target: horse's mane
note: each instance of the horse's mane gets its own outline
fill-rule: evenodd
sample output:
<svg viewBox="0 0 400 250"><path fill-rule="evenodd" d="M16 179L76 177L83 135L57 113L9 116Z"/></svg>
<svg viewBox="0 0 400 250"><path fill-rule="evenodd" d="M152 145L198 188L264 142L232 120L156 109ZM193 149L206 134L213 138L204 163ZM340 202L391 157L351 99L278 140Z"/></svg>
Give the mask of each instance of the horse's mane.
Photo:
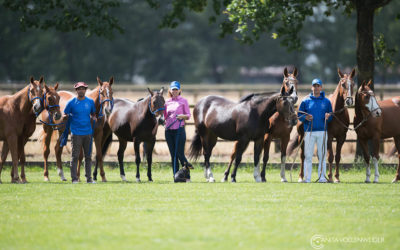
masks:
<svg viewBox="0 0 400 250"><path fill-rule="evenodd" d="M258 103L262 101L266 98L270 98L275 96L275 95L280 93L275 92L262 92L260 93L252 93L245 96L240 99L239 102L240 103L252 100L256 101L256 103Z"/></svg>

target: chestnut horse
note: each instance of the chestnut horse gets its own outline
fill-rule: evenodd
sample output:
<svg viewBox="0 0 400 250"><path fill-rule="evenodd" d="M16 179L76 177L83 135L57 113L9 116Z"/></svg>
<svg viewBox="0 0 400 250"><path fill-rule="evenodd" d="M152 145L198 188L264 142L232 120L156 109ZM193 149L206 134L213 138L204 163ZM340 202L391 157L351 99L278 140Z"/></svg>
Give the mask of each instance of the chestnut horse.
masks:
<svg viewBox="0 0 400 250"><path fill-rule="evenodd" d="M152 153L156 140L156 136L158 125L158 121L155 117L163 115L163 111L165 106L165 101L163 95L164 87L158 92L154 92L148 89L150 96L135 102L125 99L116 98L114 104L114 110L108 118L106 125L104 126L103 139L103 158L112 140L112 133L116 134L119 140L118 159L120 170L120 175L123 181L126 181L123 162L125 149L126 149L128 141L134 142L136 168L136 181L140 183L140 173L139 168L141 161L139 148L141 142L144 142L144 148L146 155L148 167L147 172L148 180L152 181L151 167L152 163ZM97 162L94 174L94 180L97 174Z"/></svg>
<svg viewBox="0 0 400 250"><path fill-rule="evenodd" d="M263 146L264 150L263 165L261 173L261 181L266 183L265 173L266 165L268 161L269 157L269 151L272 140L276 138L281 140L281 174L280 172L282 182L287 182L285 177L286 149L290 138L290 134L292 130L293 126L295 126L297 122L297 116L294 110L294 105L298 99L296 94L294 90L291 96L293 105L288 105L287 108L290 108L289 112L276 112L269 120L269 126L267 129L268 132L264 135L264 139ZM294 68L293 74L288 72L286 67L284 70L284 78L281 86L285 88L285 92L289 92L291 88L297 89L298 80L297 79L297 68ZM228 170L231 166L236 155L236 147L238 142L235 142L234 150L231 155L231 159L222 181L223 182L227 181L229 170ZM253 164L257 167L258 162ZM255 172L255 179L257 176L257 172ZM259 160L259 156L254 158ZM258 178L256 181L260 181Z"/></svg>
<svg viewBox="0 0 400 250"><path fill-rule="evenodd" d="M236 183L236 175L237 169L241 161L242 155L250 141L254 141L254 162L258 163L260 153L262 149L263 137L267 130L269 119L276 111L289 110L285 108L289 105L294 105L286 98L293 93L293 87L288 94L283 86L280 93L275 93L251 94L237 103L231 101L221 96L207 96L201 99L195 106L193 113L195 124L195 134L192 140L190 157L197 159L203 149L204 159L205 157L205 176L208 182L215 182L210 166L209 160L211 156L212 150L216 143L218 137L226 140L237 141L235 151L236 151L235 166L231 176L231 181ZM255 171L259 169L256 165ZM259 178L259 171L258 173L256 178Z"/></svg>
<svg viewBox="0 0 400 250"><path fill-rule="evenodd" d="M4 142L3 144L2 159L7 157L8 149L11 151L12 162L11 179L11 183L27 182L23 166L25 158L24 150L24 146L29 137L33 134L36 126L36 114L39 114L43 108L42 97L43 99L43 90L42 85L43 81L43 77L38 81L31 77L30 82L27 86L13 95L9 96L0 97L0 139ZM18 162L21 158L21 181L18 175ZM2 160L0 167L0 177L4 161Z"/></svg>
<svg viewBox="0 0 400 250"><path fill-rule="evenodd" d="M332 148L333 138L336 138L337 142L336 147L336 157L335 155L336 165L335 182L339 182L339 167L341 155L341 149L346 139L346 135L350 122L349 120L348 107L354 104L353 96L355 69L352 70L350 74L343 74L338 67L338 74L340 79L333 94L329 95L328 99L329 99L332 105L332 114L334 117L327 127L327 151L329 166L328 182L333 182L332 178L333 150ZM289 154L303 141L304 135L304 130L303 123L297 123L297 132L294 138L287 148ZM302 142L300 153L301 162L298 182L302 182L304 177L304 161L305 157L304 152L304 145Z"/></svg>
<svg viewBox="0 0 400 250"><path fill-rule="evenodd" d="M372 160L375 167L374 183L379 182L379 173L378 166L379 154L380 140L393 137L395 142L399 158L399 163L395 177L392 182L396 182L400 180L400 100L400 96L395 97L377 102L374 93L371 89L371 81L367 84L364 82L357 91L355 101L355 111L354 124L357 135L357 138L361 146L366 164L367 164L365 183L370 183L370 168L369 164L370 156L368 150L368 140L373 140L373 156Z"/></svg>
<svg viewBox="0 0 400 250"><path fill-rule="evenodd" d="M94 140L96 147L96 159L102 158L101 153L101 142L103 127L105 122L104 115L104 110L106 115L108 115L112 112L113 94L111 86L115 80L112 76L108 82L103 82L97 77L98 86L94 89L86 93L87 96L94 100L96 111L96 115L98 118L94 132ZM47 163L48 157L50 151L49 147L53 130L52 126L43 123L43 154L45 166L44 178L46 182L48 179ZM58 137L55 147L55 151L58 171L62 180L66 180L63 173L61 157L63 149L60 145L60 141ZM59 91L61 109L64 110L69 100L75 97L74 93L67 91ZM101 159L100 164L102 180L104 183L106 180L103 165ZM65 125L61 125L59 130L59 138L61 135L65 129ZM80 161L78 165L78 179L79 177L79 167L83 156L81 151Z"/></svg>

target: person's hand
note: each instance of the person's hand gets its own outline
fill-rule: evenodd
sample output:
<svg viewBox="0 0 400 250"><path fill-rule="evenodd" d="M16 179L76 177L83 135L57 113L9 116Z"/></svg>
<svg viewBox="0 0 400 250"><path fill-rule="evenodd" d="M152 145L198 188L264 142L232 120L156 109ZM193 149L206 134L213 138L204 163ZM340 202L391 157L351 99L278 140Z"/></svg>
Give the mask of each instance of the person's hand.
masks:
<svg viewBox="0 0 400 250"><path fill-rule="evenodd" d="M177 114L177 119L180 120L184 120L186 117L186 115L182 114L178 115Z"/></svg>
<svg viewBox="0 0 400 250"><path fill-rule="evenodd" d="M313 116L310 114L308 114L305 119L308 121L312 121L313 120Z"/></svg>
<svg viewBox="0 0 400 250"><path fill-rule="evenodd" d="M92 116L92 120L95 122L97 122L97 117L96 116Z"/></svg>
<svg viewBox="0 0 400 250"><path fill-rule="evenodd" d="M325 120L329 119L329 118L331 115L331 113L326 113L325 116Z"/></svg>

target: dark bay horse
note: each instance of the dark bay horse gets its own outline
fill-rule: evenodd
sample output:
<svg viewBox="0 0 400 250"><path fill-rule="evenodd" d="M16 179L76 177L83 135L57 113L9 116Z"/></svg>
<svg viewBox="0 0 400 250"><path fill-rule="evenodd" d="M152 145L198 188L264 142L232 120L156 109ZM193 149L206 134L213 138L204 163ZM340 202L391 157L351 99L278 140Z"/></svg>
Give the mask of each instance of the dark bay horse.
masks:
<svg viewBox="0 0 400 250"><path fill-rule="evenodd" d="M327 151L329 166L328 182L333 182L332 177L333 151L332 147L333 139L335 137L337 141L335 158L336 162L335 182L339 182L339 167L341 155L341 149L346 139L346 134L350 123L348 111L348 107L353 105L353 94L355 70L354 68L350 74L343 74L338 67L338 74L340 78L336 88L333 94L329 95L328 99L329 99L332 105L333 120L327 125ZM287 149L289 154L303 141L304 135L304 130L303 123L297 123L297 133ZM304 177L304 162L305 158L304 151L304 143L302 143L300 153L301 162L298 182L302 182Z"/></svg>
<svg viewBox="0 0 400 250"><path fill-rule="evenodd" d="M250 141L254 141L255 145L254 162L258 162L263 143L263 137L267 130L269 119L275 112L285 108L288 104L288 98L293 92L293 87L288 94L283 86L280 93L251 94L238 103L230 101L223 97L219 96L207 96L201 99L195 106L193 113L195 124L195 134L192 140L190 156L196 159L203 150L205 161L205 176L208 182L215 182L210 166L209 160L211 156L212 150L216 143L218 137L226 140L237 141L235 151L236 151L235 166L231 176L232 182L236 182L236 176L237 168L241 161L242 155Z"/></svg>
<svg viewBox="0 0 400 250"><path fill-rule="evenodd" d="M30 135L32 135L36 127L36 114L39 114L43 108L43 104L42 100L43 96L43 77L38 81L31 77L30 82L27 86L13 95L9 96L0 97L0 140L4 141L2 155L2 159L7 157L8 150L10 150L12 159L11 182L16 183L21 182L25 183L27 182L23 166L23 160L21 163L21 180L19 179L18 172L18 159L25 160L24 146ZM2 160L0 167L0 175L4 161Z"/></svg>
<svg viewBox="0 0 400 250"><path fill-rule="evenodd" d="M147 171L148 180L152 181L151 167L152 163L152 153L156 140L156 136L158 125L157 117L163 115L165 101L163 96L164 88L159 91L154 92L149 89L148 90L150 94L149 96L137 102L133 102L127 99L116 98L114 104L114 110L108 118L107 123L104 127L103 138L103 158L112 140L112 133L117 135L119 142L118 159L120 170L120 175L123 181L126 181L123 162L125 149L126 149L128 141L133 142L137 167L136 172L136 181L140 183L140 173L139 168L141 161L139 148L141 142L144 142L144 149L146 153L147 162L148 166ZM95 177L97 173L97 163L96 166L94 176Z"/></svg>
<svg viewBox="0 0 400 250"><path fill-rule="evenodd" d="M281 143L280 145L281 151L281 174L280 172L282 182L287 182L285 175L286 155L286 149L290 138L290 134L292 130L293 126L295 126L297 122L297 116L294 110L294 105L298 99L297 95L294 90L291 96L292 100L289 99L293 105L287 105L286 107L290 109L289 111L277 112L269 118L269 128L266 128L268 132L264 135L263 148L264 150L263 165L261 173L261 181L258 175L258 168L259 167L255 168L254 176L257 182L258 181L266 182L265 173L266 165L269 159L269 155L270 145L273 139L280 139ZM297 89L298 80L297 79L297 68L294 68L293 74L288 72L286 67L283 74L284 78L281 86L285 88L285 92L289 92L291 88ZM223 182L227 181L229 170L236 156L236 152L237 142L235 144L233 153L231 155L231 159L222 181ZM259 160L259 156L254 158ZM258 163L254 163L256 167Z"/></svg>
<svg viewBox="0 0 400 250"><path fill-rule="evenodd" d="M96 158L101 158L101 141L103 128L105 121L104 114L109 115L112 111L112 102L113 98L112 85L114 81L113 77L110 78L109 82L102 82L98 76L97 78L98 86L94 89L86 93L87 96L94 100L96 109L96 115L98 119L94 133L94 140L96 147ZM47 162L50 151L49 147L51 141L51 137L53 133L53 127L43 123L43 154L45 165L45 169L44 176L45 180L48 180ZM62 180L66 180L63 173L61 159L63 148L61 147L59 138L65 129L65 125L59 126L59 131L56 145L55 146L55 153L59 175ZM60 97L60 106L62 110L64 110L68 101L76 96L74 93L67 91L59 91L58 93ZM100 166L101 170L102 180L106 182L106 179L102 163L102 160ZM81 153L80 160L83 156L81 151ZM81 162L79 162L78 167L79 168ZM78 179L79 177L79 170L78 172Z"/></svg>
<svg viewBox="0 0 400 250"><path fill-rule="evenodd" d="M395 177L392 182L396 182L400 180L400 100L400 96L395 97L377 102L371 87L371 81L367 84L364 82L357 91L355 101L355 111L354 124L357 135L357 138L361 145L365 161L367 165L365 183L370 183L370 168L369 163L370 157L368 149L368 140L373 140L373 155L372 160L375 167L374 183L379 182L379 173L378 166L379 154L380 140L393 137L395 142L399 158L399 163Z"/></svg>

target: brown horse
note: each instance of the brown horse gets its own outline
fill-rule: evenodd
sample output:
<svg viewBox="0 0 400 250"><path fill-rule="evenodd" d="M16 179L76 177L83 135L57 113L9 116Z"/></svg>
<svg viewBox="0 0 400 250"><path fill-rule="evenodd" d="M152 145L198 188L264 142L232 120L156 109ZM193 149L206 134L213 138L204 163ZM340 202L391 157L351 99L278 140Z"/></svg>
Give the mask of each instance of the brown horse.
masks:
<svg viewBox="0 0 400 250"><path fill-rule="evenodd" d="M193 113L195 124L195 134L192 140L190 157L197 159L203 149L205 160L205 176L208 182L215 182L214 178L210 168L210 164L209 160L211 156L212 150L216 143L218 137L232 141L237 141L235 152L236 150L235 166L231 176L232 182L236 182L236 176L237 168L241 161L242 155L250 141L254 141L254 162L258 164L260 154L263 144L263 137L267 130L269 119L276 111L289 110L286 106L293 105L288 98L293 92L293 87L287 94L283 86L280 93L276 93L252 94L243 99L238 103L233 102L220 96L207 96L201 99L195 106ZM257 171L259 166L254 166ZM229 172L224 175L229 175ZM256 177L259 178L259 173Z"/></svg>
<svg viewBox="0 0 400 250"><path fill-rule="evenodd" d="M15 94L10 96L5 96L0 98L0 140L4 141L2 153L2 161L0 165L0 177L4 161L10 149L12 160L11 181L12 183L27 182L24 170L24 160L25 162L24 146L28 139L34 132L36 125L36 114L39 114L43 108L43 104L42 100L43 96L43 90L42 85L43 81L43 77L38 81L31 77L30 82L27 86ZM21 180L19 179L18 172L18 162L21 158Z"/></svg>
<svg viewBox="0 0 400 250"><path fill-rule="evenodd" d="M292 109L287 112L276 112L269 120L269 128L266 128L268 132L264 135L264 139L263 146L264 150L263 165L261 173L261 181L266 182L265 173L266 165L268 161L269 157L269 153L270 145L273 139L281 139L281 174L280 172L282 182L287 182L285 175L286 152L286 148L289 141L292 128L296 125L297 121L297 117L292 104L287 107ZM284 70L284 78L281 86L285 88L285 92L289 92L291 88L297 89L298 80L297 79L297 68L294 68L293 74L288 72L286 67ZM231 155L231 159L228 167L225 172L229 174L229 170L235 158L236 154L237 141L234 146L234 150ZM297 95L294 90L291 96L293 98L292 103L295 104L297 100ZM226 173L221 181L223 182L227 181L228 176ZM260 181L257 177L259 172L255 171L254 176L256 179L256 181ZM259 156L254 158L259 160ZM257 166L258 162L254 164Z"/></svg>
<svg viewBox="0 0 400 250"><path fill-rule="evenodd" d="M144 149L146 153L148 168L147 175L149 181L152 181L151 167L152 163L152 153L156 140L156 136L158 125L158 121L155 117L163 115L163 113L165 102L163 95L164 87L158 92L154 92L149 89L148 90L151 95L137 102L133 102L127 99L116 98L114 104L114 110L108 118L106 125L104 126L103 139L103 158L112 140L112 133L116 134L119 140L118 159L120 170L120 175L123 181L126 181L123 162L125 149L126 149L128 141L134 142L136 168L136 181L140 183L140 175L139 168L141 161L139 148L141 142L144 142ZM97 163L94 173L94 179L97 174Z"/></svg>
<svg viewBox="0 0 400 250"><path fill-rule="evenodd" d="M343 74L338 67L338 74L340 79L334 93L329 96L329 99L332 105L332 113L334 117L332 121L328 124L327 131L328 138L327 139L327 149L329 165L329 182L332 182L332 176L333 152L332 147L333 137L337 140L335 161L336 159L336 165L335 182L339 182L339 168L341 153L341 149L346 139L346 135L350 122L349 120L348 107L354 104L352 94L353 96L355 69L352 70L350 74ZM297 133L294 140L290 143L287 150L289 154L303 141L304 135L304 130L303 123L297 123ZM304 151L304 145L302 142L300 153L301 162L298 182L302 182L304 177L304 162L305 158Z"/></svg>
<svg viewBox="0 0 400 250"><path fill-rule="evenodd" d="M375 167L374 183L379 182L379 173L378 166L379 154L380 140L393 137L398 153L399 159L399 163L395 177L392 182L396 182L400 180L400 100L399 96L381 101L377 102L373 92L370 87L371 81L367 84L363 83L357 91L355 101L355 111L354 124L358 140L360 143L367 166L365 183L370 183L370 168L369 164L370 156L368 150L368 140L373 140L373 156L372 160Z"/></svg>
<svg viewBox="0 0 400 250"><path fill-rule="evenodd" d="M101 142L103 127L105 122L104 115L104 110L106 115L109 115L112 111L113 94L111 86L115 80L112 76L108 82L103 82L97 77L98 86L94 90L86 92L86 96L87 96L94 100L96 109L96 115L98 119L96 123L96 127L94 133L94 139L96 147L96 159L102 158L101 153ZM53 130L52 126L44 124L43 135L44 139L43 142L43 153L45 165L44 179L48 181L47 161L50 150L49 147ZM60 176L62 180L66 180L62 168L62 164L61 157L63 149L60 145L60 141L58 137L55 147L55 151L58 171ZM64 110L69 100L75 97L74 93L67 91L59 91L58 93L60 97L60 105L62 110ZM102 161L100 161L101 175L104 183L106 179L103 167ZM61 125L59 130L59 138L65 129L65 125ZM80 164L83 157L83 155L81 151L80 161L78 165L78 179L79 175Z"/></svg>

